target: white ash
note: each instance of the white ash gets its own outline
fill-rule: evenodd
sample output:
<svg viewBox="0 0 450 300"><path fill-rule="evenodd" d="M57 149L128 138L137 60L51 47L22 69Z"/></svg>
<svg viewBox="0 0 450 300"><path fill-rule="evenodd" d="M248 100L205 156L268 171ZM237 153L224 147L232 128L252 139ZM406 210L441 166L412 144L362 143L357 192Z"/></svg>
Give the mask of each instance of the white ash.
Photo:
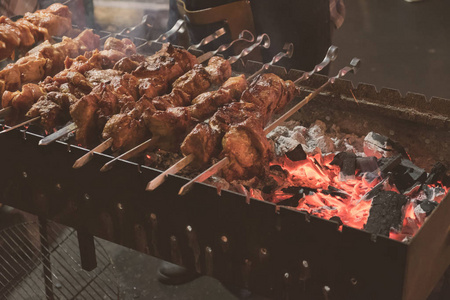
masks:
<svg viewBox="0 0 450 300"><path fill-rule="evenodd" d="M319 119L308 128L300 125L300 122L296 121L290 121L277 128L267 135L268 138L274 142L274 146L275 156L280 157L292 150L300 144L301 144L304 151L308 154L312 154L321 153L325 155L341 151L349 151L354 152L360 156L365 156L363 152L363 143L364 137L359 137L353 134L347 134L341 133L339 127L333 124L328 131L326 124Z"/></svg>

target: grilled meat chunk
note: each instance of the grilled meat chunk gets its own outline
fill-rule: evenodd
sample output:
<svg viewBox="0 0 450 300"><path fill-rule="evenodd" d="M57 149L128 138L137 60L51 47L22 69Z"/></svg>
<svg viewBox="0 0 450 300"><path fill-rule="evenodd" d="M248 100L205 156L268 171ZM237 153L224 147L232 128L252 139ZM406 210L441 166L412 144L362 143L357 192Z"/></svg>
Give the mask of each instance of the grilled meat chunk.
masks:
<svg viewBox="0 0 450 300"><path fill-rule="evenodd" d="M134 118L127 114L116 114L111 117L106 124L103 131L102 137L105 139L112 138L113 140L112 151L120 150L128 150L136 146L144 141L148 136L148 132L145 128L144 123ZM119 131L122 134L118 134Z"/></svg>
<svg viewBox="0 0 450 300"><path fill-rule="evenodd" d="M228 157L229 162L222 170L222 176L229 182L236 179L249 179L255 176L262 176L267 170L269 165L269 161L272 154L272 148L265 135L259 121L252 117L239 124L231 126L229 131L225 134L222 140L222 146L223 150L221 155Z"/></svg>
<svg viewBox="0 0 450 300"><path fill-rule="evenodd" d="M67 6L63 5L59 3L51 4L47 9L38 10L33 13L26 13L23 18L27 21L39 27L42 27L47 29L50 36L62 36L67 32L72 29L71 17L72 17L71 13Z"/></svg>
<svg viewBox="0 0 450 300"><path fill-rule="evenodd" d="M18 110L21 114L29 110L34 103L42 96L45 94L45 93L41 87L35 84L26 84L22 87L22 91L17 91L13 92L7 91L4 92L2 98L2 107L6 107L10 106Z"/></svg>
<svg viewBox="0 0 450 300"><path fill-rule="evenodd" d="M192 153L195 157L194 164L201 166L209 162L211 158L215 156L219 153L220 149L220 145L222 134L216 130L212 128L206 123L199 123L194 128L184 140L181 145L181 152L186 156Z"/></svg>

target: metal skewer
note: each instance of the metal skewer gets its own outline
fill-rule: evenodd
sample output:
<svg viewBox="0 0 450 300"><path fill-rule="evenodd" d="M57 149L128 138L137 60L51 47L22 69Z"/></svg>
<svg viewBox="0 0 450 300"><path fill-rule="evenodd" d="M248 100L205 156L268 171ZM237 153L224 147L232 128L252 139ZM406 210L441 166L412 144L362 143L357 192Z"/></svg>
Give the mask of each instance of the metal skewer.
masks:
<svg viewBox="0 0 450 300"><path fill-rule="evenodd" d="M108 139L104 141L96 147L94 148L84 155L77 160L75 162L73 166L75 169L79 168L83 166L93 158L95 152L96 153L102 153L112 146L113 140L112 138L108 138Z"/></svg>
<svg viewBox="0 0 450 300"><path fill-rule="evenodd" d="M190 154L184 157L174 165L159 175L149 182L146 188L147 191L152 191L162 184L170 173L172 175L177 173L192 162L194 158L194 154ZM283 48L287 52L281 52L274 56L274 57L270 63L266 63L267 67L263 67L254 74L250 76L246 81L249 82L257 75L261 74L265 70L267 70L269 66L273 65L279 61L284 57L290 58L293 53L293 43L286 43Z"/></svg>
<svg viewBox="0 0 450 300"><path fill-rule="evenodd" d="M330 77L328 81L320 87L306 97L300 102L283 115L278 119L264 129L264 134L268 134L270 132L287 119L293 114L319 94L322 91L330 84L334 84L335 80L344 76L350 72L356 73L360 65L360 60L357 58L353 58L349 65L341 69L336 76ZM215 174L220 171L223 167L229 163L229 159L227 156L212 166L207 170L195 178L190 181L181 188L178 195L184 195L191 189L195 182L202 182L211 176Z"/></svg>
<svg viewBox="0 0 450 300"><path fill-rule="evenodd" d="M202 39L198 44L192 45L187 49L189 50L193 50L193 49L197 50L199 48L208 44L212 41L217 39L226 33L226 30L222 27L214 32L214 33Z"/></svg>
<svg viewBox="0 0 450 300"><path fill-rule="evenodd" d="M294 49L294 45L291 43L287 43L283 46L283 50L287 50L285 52L281 52L274 56L272 60L268 63L265 63L261 68L261 69L256 72L247 79L248 82L252 81L255 77L261 74L271 66L278 62L279 61L284 57L286 57L291 58L293 54Z"/></svg>
<svg viewBox="0 0 450 300"><path fill-rule="evenodd" d="M39 145L47 145L52 142L72 132L77 129L77 125L73 122L70 122L69 124L57 131L45 137L39 141Z"/></svg>
<svg viewBox="0 0 450 300"><path fill-rule="evenodd" d="M40 119L40 116L33 118L28 120L21 123L8 128L0 132L0 134L2 134L10 131L20 127L24 126Z"/></svg>
<svg viewBox="0 0 450 300"><path fill-rule="evenodd" d="M156 144L156 142L152 143L151 141L158 137L154 137L126 152L107 163L101 168L102 173L103 172L111 169L114 162L118 159L126 159L134 156L147 149L152 145ZM259 35L256 42L250 46L242 50L240 54L235 56L230 57L228 60L231 64L235 63L236 61L252 52L256 47L261 46L265 48L270 47L270 39L266 33ZM200 62L200 59L197 60Z"/></svg>
<svg viewBox="0 0 450 300"><path fill-rule="evenodd" d="M160 35L157 39L148 41L145 43L137 47L136 50L138 50L142 48L146 45L150 45L154 42L162 43L168 40L168 38L180 30L181 28L185 23L185 21L183 20L178 20L170 30Z"/></svg>

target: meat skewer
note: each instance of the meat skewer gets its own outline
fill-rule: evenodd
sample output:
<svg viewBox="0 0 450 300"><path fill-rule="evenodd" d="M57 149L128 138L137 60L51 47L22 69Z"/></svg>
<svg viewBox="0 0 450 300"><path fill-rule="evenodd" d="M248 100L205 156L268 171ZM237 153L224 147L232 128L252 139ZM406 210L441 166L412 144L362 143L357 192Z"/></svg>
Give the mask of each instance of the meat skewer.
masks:
<svg viewBox="0 0 450 300"><path fill-rule="evenodd" d="M50 40L52 36L60 36L66 33L72 29L72 15L67 6L58 3L54 3L45 9L39 10L33 13L26 13L23 18L20 19L15 22L4 16L0 16L0 60L13 56L16 48L24 49L32 45L41 40Z"/></svg>
<svg viewBox="0 0 450 300"><path fill-rule="evenodd" d="M175 164L149 182L147 186L146 190L151 191L155 189L163 183L169 174L175 174L190 164L194 160L195 156L192 152L191 154L185 156L179 161ZM259 70L247 78L247 83L250 83L255 76L255 74L259 75L265 70L279 61L284 57L290 58L293 53L293 45L286 43L283 48L286 52L281 52L274 56L271 62L267 63Z"/></svg>
<svg viewBox="0 0 450 300"><path fill-rule="evenodd" d="M267 48L270 46L270 39L265 33L257 37L257 42L250 46L242 50L242 51L239 55L233 56L228 59L229 65L235 62L244 56L245 56L254 50L256 47L261 46ZM131 157L139 153L148 148L148 146L156 143L156 141L154 142L147 141L126 152L107 163L101 168L101 171L106 171L112 168L113 164L119 159L126 159ZM199 58L200 59L204 57L209 57L208 52Z"/></svg>
<svg viewBox="0 0 450 300"><path fill-rule="evenodd" d="M74 130L77 129L74 124L69 124L70 128L62 128L57 132L51 135L46 137L40 141L39 145L46 145L61 137ZM215 52L215 53L224 51L231 47L235 43L241 41L252 42L254 39L253 35L249 32L243 31L239 36L239 38L229 43L230 44L220 46ZM205 38L204 44L206 44L217 38L217 34L215 33ZM152 76L157 76L159 72L154 72L159 70L155 66L149 74L142 74L145 77L149 75ZM131 72L134 67L133 65L131 70L127 66L126 72ZM150 85L154 84L155 80L150 78ZM200 61L203 62L202 57L199 57ZM146 95L149 96L157 96L156 95Z"/></svg>
<svg viewBox="0 0 450 300"><path fill-rule="evenodd" d="M88 52L89 58L80 56L75 59L66 59L67 68L53 77L49 77L39 85L33 84L27 84L23 86L22 91L10 92L6 91L3 95L2 102L9 107L12 107L19 112L28 110L27 116L32 118L41 117L43 113L45 117L41 122L55 122L57 115L63 113L63 109L75 101L77 97L81 97L92 90L92 85L83 74L94 71L92 78L95 82L95 75L99 72L108 72L108 70L93 70L96 68L101 68L105 64L114 62L116 59L135 53L135 47L129 39L120 40L110 37L105 42L105 50L101 51ZM29 119L28 122L33 122Z"/></svg>
<svg viewBox="0 0 450 300"><path fill-rule="evenodd" d="M334 83L336 79L344 76L350 72L356 73L357 69L358 69L360 64L360 59L355 58L351 61L350 65L340 70L336 76L329 78L329 80L315 91L311 93L300 102L282 116L275 121L270 125L266 127L262 133L264 137L272 130L282 122L284 121L299 109L306 104L316 96L322 91L329 85ZM183 186L179 191L179 195L183 195L187 193L192 187L195 182L202 182L211 176L215 174L221 170L231 162L228 156L227 156L221 160ZM223 138L226 139L226 136Z"/></svg>

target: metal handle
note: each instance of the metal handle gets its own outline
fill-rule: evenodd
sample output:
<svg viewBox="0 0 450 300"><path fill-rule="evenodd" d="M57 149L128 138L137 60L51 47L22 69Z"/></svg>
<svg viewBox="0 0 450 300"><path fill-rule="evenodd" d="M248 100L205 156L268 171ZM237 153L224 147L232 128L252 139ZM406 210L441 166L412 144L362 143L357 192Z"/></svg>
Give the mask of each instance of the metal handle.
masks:
<svg viewBox="0 0 450 300"><path fill-rule="evenodd" d="M162 42L160 43L167 41L168 38L180 30L181 28L185 23L185 21L180 19L175 24L170 30L165 33L162 34L155 40L149 42Z"/></svg>
<svg viewBox="0 0 450 300"><path fill-rule="evenodd" d="M129 28L124 28L120 33L119 31L119 35L128 35L134 31L138 28L143 26L152 27L152 26L150 23L150 16L148 15L144 15L141 22L137 25L133 27Z"/></svg>
<svg viewBox="0 0 450 300"><path fill-rule="evenodd" d="M294 45L291 43L287 43L283 46L283 50L285 50L285 52L280 52L274 56L272 60L268 63L264 64L261 68L261 69L256 72L247 79L248 82L252 81L255 77L259 75L269 68L271 66L275 64L279 61L284 57L286 57L291 58L293 54L294 49Z"/></svg>
<svg viewBox="0 0 450 300"><path fill-rule="evenodd" d="M226 31L223 27L219 29L212 34L202 39L199 43L195 45L191 45L188 49L188 50L197 49L208 44L213 41L217 39L226 33Z"/></svg>
<svg viewBox="0 0 450 300"><path fill-rule="evenodd" d="M325 68L328 64L336 59L338 54L338 47L331 45L328 50L322 62L315 66L313 70L309 72L305 72L301 77L294 81L294 85L302 81L309 79L314 73L319 72Z"/></svg>
<svg viewBox="0 0 450 300"><path fill-rule="evenodd" d="M246 56L253 51L256 47L261 46L267 49L268 48L270 47L270 39L268 35L264 33L257 37L257 42L252 45L242 50L240 54L233 56L228 59L231 65L232 64L234 63L238 60Z"/></svg>
<svg viewBox="0 0 450 300"><path fill-rule="evenodd" d="M356 74L361 65L361 60L357 58L353 58L350 63L350 66L347 66L341 69L336 76L330 78L329 81L332 84L334 84L335 80L344 76L348 73L351 72L355 74Z"/></svg>

